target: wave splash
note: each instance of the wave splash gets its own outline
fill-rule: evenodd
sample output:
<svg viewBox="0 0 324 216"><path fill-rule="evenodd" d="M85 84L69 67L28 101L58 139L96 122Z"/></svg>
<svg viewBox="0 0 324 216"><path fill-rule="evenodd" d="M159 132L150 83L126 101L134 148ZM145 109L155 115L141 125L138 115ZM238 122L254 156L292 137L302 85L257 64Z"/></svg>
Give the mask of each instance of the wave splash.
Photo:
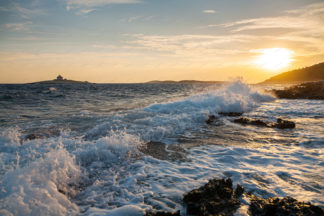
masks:
<svg viewBox="0 0 324 216"><path fill-rule="evenodd" d="M206 93L194 95L178 101L165 103L154 104L144 108L134 110L125 114L117 115L110 118L103 124L97 126L87 132L85 136L86 139L98 139L99 137L109 135L111 130L116 130L116 128L123 128L130 134L138 135L143 141L156 140L161 140L166 137L170 137L182 134L186 131L196 130L200 128L203 123L207 120L209 115L218 115L219 112L248 112L259 106L263 102L269 102L274 100L275 98L268 94L258 92L246 84L242 83L240 80L226 87Z"/></svg>

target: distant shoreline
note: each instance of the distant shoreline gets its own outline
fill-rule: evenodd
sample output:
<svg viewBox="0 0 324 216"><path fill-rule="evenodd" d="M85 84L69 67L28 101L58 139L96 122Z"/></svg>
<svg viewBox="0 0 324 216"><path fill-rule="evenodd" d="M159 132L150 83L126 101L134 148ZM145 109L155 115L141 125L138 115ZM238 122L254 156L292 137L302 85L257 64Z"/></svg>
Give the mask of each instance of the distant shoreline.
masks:
<svg viewBox="0 0 324 216"><path fill-rule="evenodd" d="M152 80L154 81L144 82L147 84L165 84L163 83L168 84L178 83L191 84L199 83L210 84L221 84L230 83L227 81L207 81L191 80L183 80L179 81L165 80L166 81Z"/></svg>

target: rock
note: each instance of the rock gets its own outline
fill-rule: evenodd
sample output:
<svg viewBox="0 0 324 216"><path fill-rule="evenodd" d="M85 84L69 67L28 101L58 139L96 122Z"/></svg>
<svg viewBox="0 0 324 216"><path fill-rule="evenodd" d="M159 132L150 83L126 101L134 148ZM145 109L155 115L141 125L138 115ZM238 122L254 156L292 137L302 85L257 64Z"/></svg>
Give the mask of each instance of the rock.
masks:
<svg viewBox="0 0 324 216"><path fill-rule="evenodd" d="M166 144L161 142L151 141L150 141L140 148L139 149L142 153L146 154L158 159L163 160L167 160L168 158L168 153L166 150Z"/></svg>
<svg viewBox="0 0 324 216"><path fill-rule="evenodd" d="M234 123L247 124L250 122L250 119L244 117L240 117L242 118L236 119L235 118Z"/></svg>
<svg viewBox="0 0 324 216"><path fill-rule="evenodd" d="M144 215L146 216L180 216L180 211L174 212L170 212L161 211L157 212L154 213L150 212L149 212Z"/></svg>
<svg viewBox="0 0 324 216"><path fill-rule="evenodd" d="M261 126L267 127L268 126L268 122L267 124L266 122L259 119L255 120L246 118L244 117L240 117L242 118L236 119L234 121L235 123L246 124L252 125Z"/></svg>
<svg viewBox="0 0 324 216"><path fill-rule="evenodd" d="M153 141L150 141L144 145L139 148L139 150L143 153L151 156L160 160L165 160L178 161L176 160L184 161L187 159L185 155L188 153L180 146L178 145L170 145L167 147L165 143Z"/></svg>
<svg viewBox="0 0 324 216"><path fill-rule="evenodd" d="M323 216L324 212L322 208L315 206L310 203L300 202L295 199L290 197L286 197L281 199L275 197L271 198L265 199L260 198L253 195L249 195L251 200L249 208L250 214L253 216L264 216L273 215L284 216L288 215L291 216L296 215L300 216L304 215L311 216Z"/></svg>
<svg viewBox="0 0 324 216"><path fill-rule="evenodd" d="M272 91L277 97L285 99L319 99L324 100L324 81L319 81L317 82L312 82L304 83L287 88L283 90L277 90L273 89Z"/></svg>
<svg viewBox="0 0 324 216"><path fill-rule="evenodd" d="M192 215L233 215L239 206L240 205L239 196L244 192L244 188L240 186L236 189L237 195L234 192L232 186L232 179L212 179L206 184L198 189L194 189L184 196L183 200L187 206L187 214Z"/></svg>
<svg viewBox="0 0 324 216"><path fill-rule="evenodd" d="M225 116L235 117L240 116L244 113L238 112L219 112L218 114Z"/></svg>
<svg viewBox="0 0 324 216"><path fill-rule="evenodd" d="M295 128L295 123L291 121L285 120L283 120L279 118L277 119L277 123L276 123L272 126L280 129L292 128Z"/></svg>
<svg viewBox="0 0 324 216"><path fill-rule="evenodd" d="M23 136L23 140L28 141L26 140L31 140L38 139L42 138L42 136L38 134L32 133L33 134L29 134L24 137Z"/></svg>
<svg viewBox="0 0 324 216"><path fill-rule="evenodd" d="M244 187L238 184L237 185L236 189L234 193L237 198L241 196L244 192Z"/></svg>
<svg viewBox="0 0 324 216"><path fill-rule="evenodd" d="M212 123L216 120L216 116L215 115L212 115L208 116L208 119L206 121L207 124L211 124Z"/></svg>
<svg viewBox="0 0 324 216"><path fill-rule="evenodd" d="M278 128L279 129L295 128L295 123L291 121L285 120L278 118L276 123L271 123L258 119L250 119L248 118L242 117L238 119L236 119L235 118L234 123L237 123L245 125L252 125L264 127Z"/></svg>

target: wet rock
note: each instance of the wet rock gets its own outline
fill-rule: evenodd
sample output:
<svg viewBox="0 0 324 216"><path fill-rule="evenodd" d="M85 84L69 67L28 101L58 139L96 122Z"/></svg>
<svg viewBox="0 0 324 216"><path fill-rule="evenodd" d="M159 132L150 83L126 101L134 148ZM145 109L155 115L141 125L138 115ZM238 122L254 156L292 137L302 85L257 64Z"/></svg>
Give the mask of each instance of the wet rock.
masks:
<svg viewBox="0 0 324 216"><path fill-rule="evenodd" d="M244 192L244 187L238 184L237 185L237 186L234 193L236 197L240 197Z"/></svg>
<svg viewBox="0 0 324 216"><path fill-rule="evenodd" d="M218 114L225 116L236 117L240 116L244 113L238 112L219 112Z"/></svg>
<svg viewBox="0 0 324 216"><path fill-rule="evenodd" d="M180 216L180 211L175 212L171 212L159 211L160 212L151 213L153 212L146 213L146 215L144 216Z"/></svg>
<svg viewBox="0 0 324 216"><path fill-rule="evenodd" d="M280 119L282 118L278 118L277 121L277 123L276 123L272 126L280 129L292 128L295 128L295 123L291 121L285 120Z"/></svg>
<svg viewBox="0 0 324 216"><path fill-rule="evenodd" d="M240 186L235 190L238 192L234 193L232 186L232 179L212 179L206 184L198 189L194 189L184 196L183 200L187 206L187 214L192 215L233 215L239 206L240 202L238 198L243 192L244 188Z"/></svg>
<svg viewBox="0 0 324 216"><path fill-rule="evenodd" d="M149 155L160 160L165 160L178 161L176 160L184 161L186 160L186 156L187 152L182 148L178 145L171 145L167 146L165 143L153 141L150 141L144 145L139 148L139 150L143 153L147 155Z"/></svg>
<svg viewBox="0 0 324 216"><path fill-rule="evenodd" d="M282 129L288 129L295 128L295 123L291 121L285 120L278 118L276 123L272 123L268 122L258 119L251 119L243 117L234 120L234 123L237 123L245 125L252 125L264 127L268 127Z"/></svg>
<svg viewBox="0 0 324 216"><path fill-rule="evenodd" d="M161 142L151 141L147 143L139 149L142 153L146 154L158 159L163 160L167 160L168 158L168 153L166 150L166 144Z"/></svg>
<svg viewBox="0 0 324 216"><path fill-rule="evenodd" d="M258 119L256 120L243 117L242 117L238 119L235 119L234 121L235 123L246 124L252 125L259 126L267 127L268 125L268 123L262 120Z"/></svg>
<svg viewBox="0 0 324 216"><path fill-rule="evenodd" d="M212 123L216 120L216 116L214 115L209 115L207 120L206 121L207 124L211 124Z"/></svg>
<svg viewBox="0 0 324 216"><path fill-rule="evenodd" d="M29 134L24 137L23 136L23 141L32 140L38 139L42 138L42 136L38 134L32 133L33 134Z"/></svg>
<svg viewBox="0 0 324 216"><path fill-rule="evenodd" d="M286 197L281 199L275 197L273 198L264 199L257 197L253 195L250 195L251 202L249 209L251 216L266 216L270 215L285 216L291 216L295 215L300 216L304 215L311 216L323 216L324 212L322 208L315 206L308 202L300 202L295 199L290 197Z"/></svg>
<svg viewBox="0 0 324 216"><path fill-rule="evenodd" d="M272 90L277 97L285 99L319 99L324 100L324 81L320 81L318 82L312 82L304 83L287 88L283 90Z"/></svg>

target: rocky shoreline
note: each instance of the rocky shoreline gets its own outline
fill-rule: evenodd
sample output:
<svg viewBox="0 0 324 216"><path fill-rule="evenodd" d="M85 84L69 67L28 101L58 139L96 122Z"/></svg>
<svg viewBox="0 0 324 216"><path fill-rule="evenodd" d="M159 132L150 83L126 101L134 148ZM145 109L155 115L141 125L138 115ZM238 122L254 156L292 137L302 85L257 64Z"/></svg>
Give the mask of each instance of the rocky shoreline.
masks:
<svg viewBox="0 0 324 216"><path fill-rule="evenodd" d="M277 90L273 89L272 91L278 98L283 99L315 99L324 100L324 81L319 81L317 82L312 82L304 83L286 88L282 90Z"/></svg>
<svg viewBox="0 0 324 216"><path fill-rule="evenodd" d="M234 215L241 204L240 198L243 196L250 200L249 208L247 214L254 216L291 216L295 215L300 216L324 216L324 210L320 207L314 205L309 202L300 202L293 198L289 197L280 198L276 197L265 199L256 196L249 192L245 193L244 187L238 184L234 191L232 181L229 177L228 179L211 179L208 183L197 189L195 189L184 195L183 201L186 206L186 215L212 216L214 215L229 216ZM160 211L158 212L148 212L145 216L181 216L180 211L174 212L164 212Z"/></svg>

